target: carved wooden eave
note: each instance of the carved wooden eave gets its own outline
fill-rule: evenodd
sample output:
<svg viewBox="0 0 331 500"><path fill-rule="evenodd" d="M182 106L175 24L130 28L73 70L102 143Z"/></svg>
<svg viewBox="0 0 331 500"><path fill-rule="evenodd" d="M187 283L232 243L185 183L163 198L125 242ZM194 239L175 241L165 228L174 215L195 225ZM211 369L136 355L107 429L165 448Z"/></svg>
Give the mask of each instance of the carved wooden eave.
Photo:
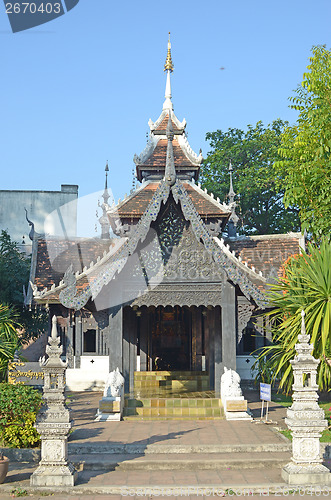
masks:
<svg viewBox="0 0 331 500"><path fill-rule="evenodd" d="M195 208L181 181L177 179L172 187L161 181L154 195L145 212L137 224L133 227L129 238L123 240L116 252L111 255L105 255L103 260L90 267L89 274L85 271L84 279L88 278L89 282L81 292L78 283L83 277L79 275L74 275L69 268L59 288L55 287L51 290L41 292L35 291L35 300L47 302L47 294L58 292L59 301L67 308L79 310L91 299L95 299L102 289L106 285L114 278L115 274L119 274L125 265L130 255L134 253L140 241L144 241L150 229L151 223L157 219L162 203L165 204L171 192L174 200L180 207L184 217L189 222L197 240L202 242L206 250L210 252L214 260L226 274L228 280L239 287L244 296L249 300L253 300L258 307L263 308L267 305L265 297L256 284L265 285L265 279L238 261L221 240L213 238Z"/></svg>
<svg viewBox="0 0 331 500"><path fill-rule="evenodd" d="M153 288L149 289L146 293L137 296L137 297L130 306L140 306L155 307L162 306L164 307L169 306L173 307L177 305L181 307L185 306L189 307L194 306L212 306L214 307L220 305L222 301L222 284L198 283L193 283L188 287L179 283L162 283Z"/></svg>

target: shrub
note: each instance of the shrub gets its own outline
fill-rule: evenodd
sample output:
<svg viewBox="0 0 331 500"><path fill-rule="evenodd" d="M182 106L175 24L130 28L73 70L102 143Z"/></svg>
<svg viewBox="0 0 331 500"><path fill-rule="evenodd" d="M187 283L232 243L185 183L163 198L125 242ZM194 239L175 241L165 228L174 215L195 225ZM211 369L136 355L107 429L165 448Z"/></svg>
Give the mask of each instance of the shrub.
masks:
<svg viewBox="0 0 331 500"><path fill-rule="evenodd" d="M271 318L274 344L261 349L259 355L259 362L262 375L272 374L272 381L280 380L279 387L289 394L293 383L293 373L290 361L294 359L296 353L295 348L301 329L301 311L305 310L305 318L306 330L314 347L312 354L315 358L320 359L317 381L320 390L330 390L331 384L331 245L326 237L319 247L308 243L308 252L302 250L302 254L290 258L284 265L284 277L279 279L277 283L271 287L268 293L269 306L275 308L265 314L267 318Z"/></svg>
<svg viewBox="0 0 331 500"><path fill-rule="evenodd" d="M38 446L40 442L40 437L34 426L37 414L40 408L42 400L41 394L36 390L29 386L21 385L13 385L5 383L0 383L0 437L4 446L17 447L17 448Z"/></svg>

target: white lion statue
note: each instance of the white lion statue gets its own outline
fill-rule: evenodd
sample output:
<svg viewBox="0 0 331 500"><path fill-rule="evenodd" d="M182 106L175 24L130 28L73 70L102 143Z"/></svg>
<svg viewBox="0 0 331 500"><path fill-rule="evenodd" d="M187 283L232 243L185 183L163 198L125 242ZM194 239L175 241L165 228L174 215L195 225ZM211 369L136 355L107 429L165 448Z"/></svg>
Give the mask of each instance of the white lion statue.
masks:
<svg viewBox="0 0 331 500"><path fill-rule="evenodd" d="M232 369L228 369L224 366L224 373L221 377L221 398L229 399L235 397L242 397L242 391L240 387L240 383L241 379L238 373Z"/></svg>
<svg viewBox="0 0 331 500"><path fill-rule="evenodd" d="M121 396L122 389L124 385L124 378L123 376L120 372L118 367L113 371L108 374L105 384L104 392L103 397L117 397Z"/></svg>

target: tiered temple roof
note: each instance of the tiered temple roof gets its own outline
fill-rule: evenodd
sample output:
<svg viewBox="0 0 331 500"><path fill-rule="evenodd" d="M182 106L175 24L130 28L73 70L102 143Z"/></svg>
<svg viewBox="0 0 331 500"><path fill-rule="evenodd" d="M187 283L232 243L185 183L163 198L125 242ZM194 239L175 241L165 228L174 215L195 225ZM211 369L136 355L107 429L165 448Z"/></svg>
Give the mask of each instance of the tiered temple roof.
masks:
<svg viewBox="0 0 331 500"><path fill-rule="evenodd" d="M226 243L219 236L232 213L231 206L223 204L196 184L203 155L192 152L185 134L186 121L180 122L174 113L171 97L170 74L173 68L169 41L166 64L167 80L165 98L162 113L155 123L150 120L150 139L145 149L135 160L138 180L142 181L142 185L115 206L107 206L108 198L104 196L103 217L108 216L112 230L122 238L106 239L104 228L101 240L47 241L40 239L35 242L31 279L35 302L43 303L62 303L65 307L78 310L97 297L103 287L108 285L114 277L120 273L139 245L146 238L151 226L157 219L163 206L171 199L181 210L185 220L189 222L197 241L201 242L217 264L249 300L253 300L258 307L265 307L266 303L262 290L269 284L262 272L272 279L277 274L282 263L290 254L297 253L302 242L297 234L239 238L231 238Z"/></svg>

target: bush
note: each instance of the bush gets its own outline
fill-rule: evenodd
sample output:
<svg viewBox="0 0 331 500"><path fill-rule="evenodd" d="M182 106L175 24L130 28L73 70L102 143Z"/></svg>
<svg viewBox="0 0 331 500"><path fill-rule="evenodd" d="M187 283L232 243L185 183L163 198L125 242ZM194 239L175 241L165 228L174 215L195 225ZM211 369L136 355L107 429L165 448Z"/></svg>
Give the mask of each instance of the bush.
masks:
<svg viewBox="0 0 331 500"><path fill-rule="evenodd" d="M36 390L29 386L21 385L13 385L6 383L0 383L0 438L4 446L14 447L18 448L39 446L40 442L40 437L34 426L36 420L36 416L40 408L42 400L41 394Z"/></svg>

